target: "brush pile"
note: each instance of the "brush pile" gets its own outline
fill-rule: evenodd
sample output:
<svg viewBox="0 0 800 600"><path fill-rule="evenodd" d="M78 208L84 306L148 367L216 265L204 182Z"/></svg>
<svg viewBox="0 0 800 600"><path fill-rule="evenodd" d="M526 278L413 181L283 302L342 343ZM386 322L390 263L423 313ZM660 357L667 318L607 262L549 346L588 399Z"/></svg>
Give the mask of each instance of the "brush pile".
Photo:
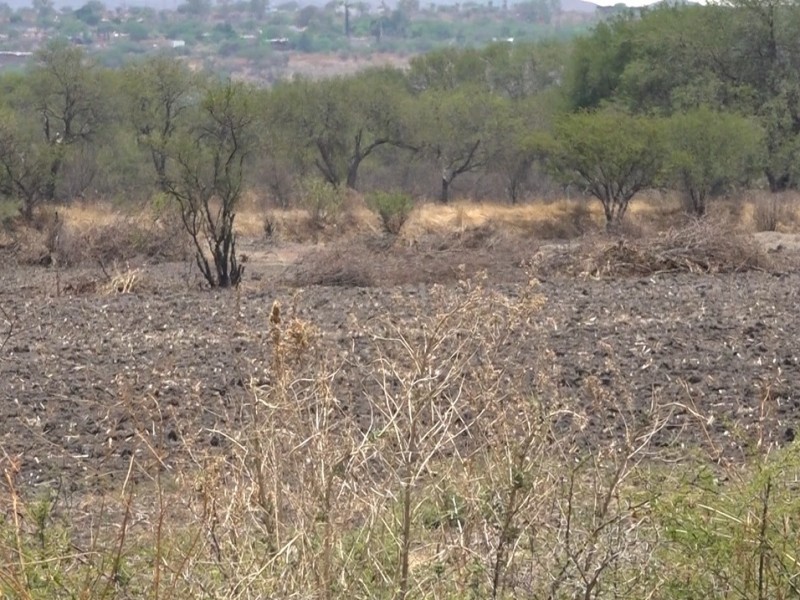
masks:
<svg viewBox="0 0 800 600"><path fill-rule="evenodd" d="M559 270L574 275L594 277L633 276L644 276L680 272L713 274L718 273L733 273L754 270L764 270L770 268L770 261L765 251L751 235L735 230L729 225L711 220L695 220L684 227L667 231L652 237L632 240L622 238L612 243L597 243L596 239L588 239L581 243L577 252L571 252L569 258L552 256L545 266L547 271Z"/></svg>

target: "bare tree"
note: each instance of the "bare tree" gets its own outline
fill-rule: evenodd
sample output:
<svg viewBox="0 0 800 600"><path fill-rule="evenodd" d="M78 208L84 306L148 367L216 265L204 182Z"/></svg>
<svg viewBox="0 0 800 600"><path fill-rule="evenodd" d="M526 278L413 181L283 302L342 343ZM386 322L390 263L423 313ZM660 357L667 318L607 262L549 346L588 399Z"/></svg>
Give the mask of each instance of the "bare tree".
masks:
<svg viewBox="0 0 800 600"><path fill-rule="evenodd" d="M197 120L178 135L167 151L169 156L163 187L168 195L175 199L180 207L183 224L193 240L197 264L210 287L235 287L240 283L244 268L238 261L234 225L237 206L242 194L247 160L256 145L254 131L255 119L251 104L250 90L241 84L227 83L210 87L197 110Z"/></svg>

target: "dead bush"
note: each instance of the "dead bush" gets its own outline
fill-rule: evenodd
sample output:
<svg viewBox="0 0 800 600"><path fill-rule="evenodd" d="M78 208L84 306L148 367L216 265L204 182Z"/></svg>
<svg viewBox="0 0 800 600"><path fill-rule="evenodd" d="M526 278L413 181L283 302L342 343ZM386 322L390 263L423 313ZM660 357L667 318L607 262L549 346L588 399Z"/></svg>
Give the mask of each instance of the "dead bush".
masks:
<svg viewBox="0 0 800 600"><path fill-rule="evenodd" d="M263 224L264 236L270 241L281 243L322 243L334 240L346 240L365 235L373 235L381 230L379 218L361 203L350 199L335 215L322 222L306 209L275 209L267 211Z"/></svg>
<svg viewBox="0 0 800 600"><path fill-rule="evenodd" d="M791 200L782 194L771 194L766 196L762 195L755 196L752 216L755 232L770 231L777 231L780 229L794 224L796 219L791 204Z"/></svg>
<svg viewBox="0 0 800 600"><path fill-rule="evenodd" d="M185 235L171 227L169 223L147 225L134 218L122 218L112 223L84 228L79 228L65 224L52 250L63 265L76 265L84 263L100 261L105 263L122 262L140 257L157 262L186 259L188 251Z"/></svg>
<svg viewBox="0 0 800 600"><path fill-rule="evenodd" d="M769 268L770 264L768 256L752 236L736 230L724 223L707 219L693 221L683 228L669 230L652 237L633 240L625 238L599 243L597 239L586 240L566 256L558 252L542 260L545 271L562 271L575 275L585 275L595 277L620 276L644 276L663 273L683 272L696 273L727 273Z"/></svg>

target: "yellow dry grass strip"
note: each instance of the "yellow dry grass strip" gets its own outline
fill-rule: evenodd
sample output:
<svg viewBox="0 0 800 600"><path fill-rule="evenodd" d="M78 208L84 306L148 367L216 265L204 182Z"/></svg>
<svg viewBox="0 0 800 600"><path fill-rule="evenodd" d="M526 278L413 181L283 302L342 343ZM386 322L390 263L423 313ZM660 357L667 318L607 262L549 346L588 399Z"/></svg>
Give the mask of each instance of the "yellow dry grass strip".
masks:
<svg viewBox="0 0 800 600"><path fill-rule="evenodd" d="M448 205L434 204L423 204L415 208L404 227L404 236L412 239L427 233L458 232L490 225L497 226L512 233L524 234L539 229L545 225L575 218L579 213L584 212L591 221L599 224L602 220L602 210L599 203L588 203L584 200L573 200L563 199L558 201L513 205L484 202L456 202Z"/></svg>
<svg viewBox="0 0 800 600"><path fill-rule="evenodd" d="M82 202L78 203L73 203L58 209L58 212L64 223L78 230L82 230L94 227L112 225L119 221L122 217L121 213L113 208L110 204L99 202L86 203Z"/></svg>

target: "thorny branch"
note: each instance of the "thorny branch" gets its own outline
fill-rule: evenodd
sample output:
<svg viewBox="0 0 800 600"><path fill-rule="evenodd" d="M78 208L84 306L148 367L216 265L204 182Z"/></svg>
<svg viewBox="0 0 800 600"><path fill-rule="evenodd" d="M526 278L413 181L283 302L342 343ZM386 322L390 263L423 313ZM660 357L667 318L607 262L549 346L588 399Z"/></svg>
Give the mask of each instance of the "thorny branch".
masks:
<svg viewBox="0 0 800 600"><path fill-rule="evenodd" d="M5 348L5 347L12 336L14 332L14 323L11 317L6 309L0 304L0 314L5 322L7 329L3 334L0 334L2 337L0 340L0 354Z"/></svg>

